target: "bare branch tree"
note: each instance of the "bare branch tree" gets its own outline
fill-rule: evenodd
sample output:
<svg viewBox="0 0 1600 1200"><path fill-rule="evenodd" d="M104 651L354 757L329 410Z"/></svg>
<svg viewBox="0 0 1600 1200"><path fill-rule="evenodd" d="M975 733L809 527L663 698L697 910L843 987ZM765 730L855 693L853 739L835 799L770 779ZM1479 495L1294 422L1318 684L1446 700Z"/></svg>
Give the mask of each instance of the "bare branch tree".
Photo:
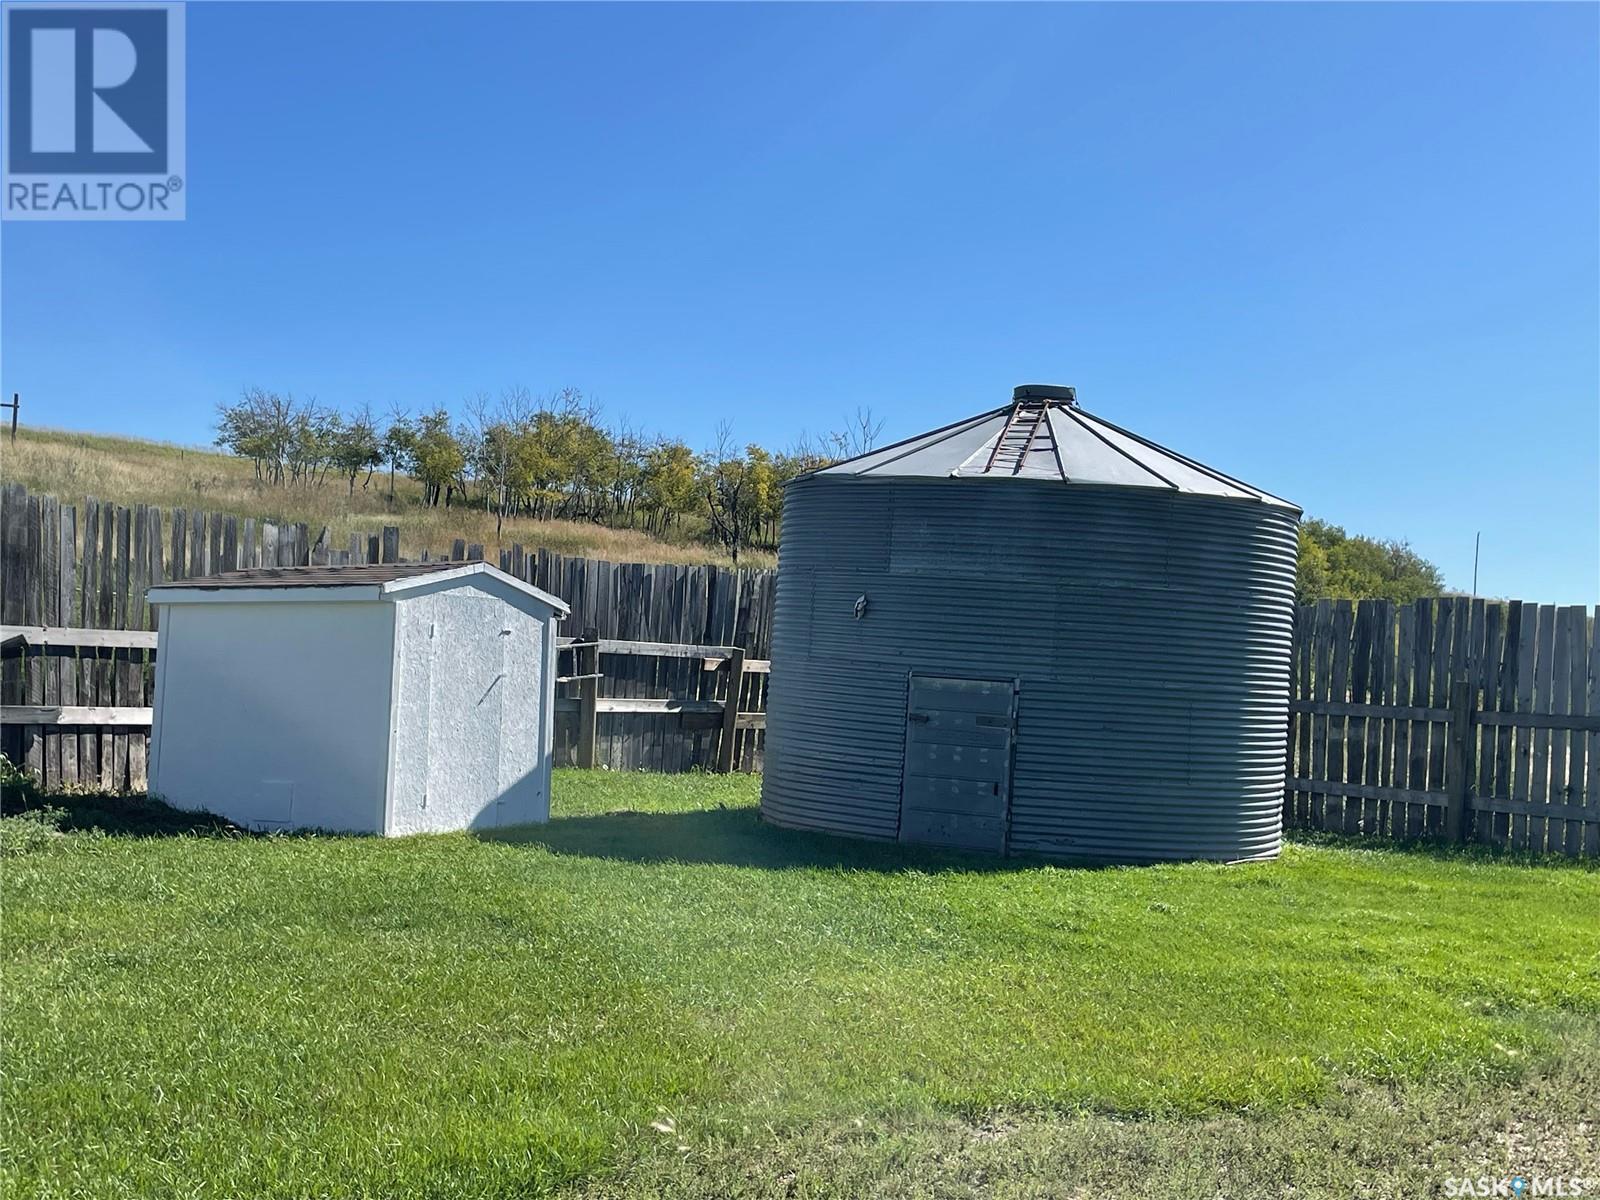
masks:
<svg viewBox="0 0 1600 1200"><path fill-rule="evenodd" d="M838 459L847 459L869 453L873 450L885 424L883 419L875 418L870 407L864 409L858 407L842 428L830 434L826 439Z"/></svg>
<svg viewBox="0 0 1600 1200"><path fill-rule="evenodd" d="M748 480L748 465L743 455L738 453L730 422L725 420L718 423L714 445L702 457L702 485L712 537L726 549L736 567L744 533L743 496Z"/></svg>

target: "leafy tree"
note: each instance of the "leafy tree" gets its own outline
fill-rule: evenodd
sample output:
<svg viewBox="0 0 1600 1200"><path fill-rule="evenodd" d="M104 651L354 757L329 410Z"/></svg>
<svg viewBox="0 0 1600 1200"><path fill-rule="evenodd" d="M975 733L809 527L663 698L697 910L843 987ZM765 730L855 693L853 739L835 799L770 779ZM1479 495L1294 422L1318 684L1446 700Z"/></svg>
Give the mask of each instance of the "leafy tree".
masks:
<svg viewBox="0 0 1600 1200"><path fill-rule="evenodd" d="M405 410L396 407L391 410L389 424L383 435L381 446L382 461L388 466L389 474L388 500L392 506L395 496L395 475L398 468L409 461L415 445L416 429Z"/></svg>
<svg viewBox="0 0 1600 1200"><path fill-rule="evenodd" d="M659 439L646 450L640 484L642 506L646 515L646 530L657 534L664 533L697 508L699 497L696 459L689 447L680 441Z"/></svg>
<svg viewBox="0 0 1600 1200"><path fill-rule="evenodd" d="M610 431L605 471L609 481L608 494L603 499L610 522L634 528L642 490L646 461L646 441L625 423Z"/></svg>
<svg viewBox="0 0 1600 1200"><path fill-rule="evenodd" d="M473 467L483 491L486 510L493 503L497 515L496 536L500 535L505 516L524 502L530 487L530 457L529 424L527 418L518 412L513 401L506 400L496 414L481 406L475 419L478 431L473 448Z"/></svg>
<svg viewBox="0 0 1600 1200"><path fill-rule="evenodd" d="M253 461L258 480L279 485L290 483L320 484L334 461L335 449L345 425L338 413L320 406L314 400L296 401L292 395L284 395L253 387L236 403L218 405L217 444Z"/></svg>
<svg viewBox="0 0 1600 1200"><path fill-rule="evenodd" d="M436 507L446 496L446 489L452 488L466 466L467 458L452 428L449 412L441 407L419 416L408 455L411 472L423 485L425 506Z"/></svg>
<svg viewBox="0 0 1600 1200"><path fill-rule="evenodd" d="M758 445L751 444L746 447L745 456L748 478L748 486L745 496L744 516L748 541L774 545L781 511L783 485L786 481L779 474L777 462L772 454Z"/></svg>
<svg viewBox="0 0 1600 1200"><path fill-rule="evenodd" d="M1435 565L1419 555L1405 542L1349 535L1342 527L1310 517L1300 526L1296 597L1301 603L1321 598L1386 599L1402 603L1443 593L1443 575Z"/></svg>
<svg viewBox="0 0 1600 1200"><path fill-rule="evenodd" d="M259 388L248 388L238 402L218 404L217 444L235 454L252 460L258 481L282 484L300 408L291 395L282 395Z"/></svg>
<svg viewBox="0 0 1600 1200"><path fill-rule="evenodd" d="M314 400L303 403L292 417L285 464L290 482L313 486L322 482L333 460L334 449L342 430L343 419L334 411L321 407Z"/></svg>
<svg viewBox="0 0 1600 1200"><path fill-rule="evenodd" d="M335 420L330 432L331 458L348 481L348 494L353 496L356 478L365 470L368 479L362 483L365 490L373 471L384 461L384 446L369 408L364 408L345 421Z"/></svg>

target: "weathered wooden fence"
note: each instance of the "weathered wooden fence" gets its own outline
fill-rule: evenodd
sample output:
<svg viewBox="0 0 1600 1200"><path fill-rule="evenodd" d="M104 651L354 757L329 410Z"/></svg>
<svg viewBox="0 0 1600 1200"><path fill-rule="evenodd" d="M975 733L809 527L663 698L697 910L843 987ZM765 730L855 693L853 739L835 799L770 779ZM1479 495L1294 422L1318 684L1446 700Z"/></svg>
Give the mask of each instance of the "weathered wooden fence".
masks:
<svg viewBox="0 0 1600 1200"><path fill-rule="evenodd" d="M720 648L740 647L750 659L764 660L769 656L774 592L773 571L733 571L712 567L638 565L560 556L541 551L529 558L524 578L569 602L573 611L562 627L565 634L602 642L594 669L604 676L598 699L614 702L599 713L595 763L612 769L678 771L714 766L725 737L737 743L739 769L760 770L765 743L764 724L748 724L724 733L721 720L732 672L705 669L706 659ZM555 749L558 766L579 764L582 727L571 705L560 705L556 714ZM769 675L762 671L737 673L737 710L746 713L765 713ZM607 643L655 643L656 648L623 653ZM585 674L563 656L563 673ZM503 566L518 575L514 554Z"/></svg>
<svg viewBox="0 0 1600 1200"><path fill-rule="evenodd" d="M1600 638L1587 608L1448 598L1414 603L1325 601L1298 609L1295 624L1285 803L1286 825L1383 838L1440 837L1577 855L1600 855ZM64 708L85 718L85 725L7 722L0 749L52 785L139 791L143 787L147 729L125 716L152 703L154 639L97 639L94 630L152 630L155 618L143 599L147 585L246 566L401 560L398 529L357 536L335 551L301 525L282 525L213 513L87 502L81 512L11 484L0 491L0 625L53 628L52 636L18 637L0 661L0 702L13 713ZM606 562L513 548L500 555L502 568L564 598L574 609L562 633L582 643L562 655L562 674L602 676L563 684L556 717L557 762L669 771L727 766L761 769L774 587L773 572ZM436 559L482 558L484 548L458 542ZM753 669L730 669L736 647ZM274 647L245 647L243 653L273 653Z"/></svg>
<svg viewBox="0 0 1600 1200"><path fill-rule="evenodd" d="M1600 641L1589 609L1457 597L1399 605L1381 601L1324 601L1300 608L1296 613L1285 824L1386 838L1437 837L1453 841L1474 840L1567 855L1600 855Z"/></svg>
<svg viewBox="0 0 1600 1200"><path fill-rule="evenodd" d="M156 583L252 566L402 561L398 528L353 537L337 551L303 524L283 524L203 511L118 506L90 498L80 509L8 484L0 492L0 625L83 630L153 630L156 616L145 602L145 588ZM137 792L144 787L147 726L117 722L124 710L149 708L153 691L153 647L56 634L50 638L17 638L0 661L0 703L17 715L23 708L93 710L94 723L75 727L8 720L0 731L0 752L29 767L49 785ZM741 648L752 658L766 658L770 635L772 572L656 564L622 564L512 548L500 554L500 567L564 598L574 608L562 631L571 637L588 629L609 640ZM710 721L701 706L722 701L730 671L704 670L703 659L609 652L601 655L600 699L691 702L598 711L595 762L617 768L670 770L716 766L723 733L720 720ZM759 770L765 735L759 722L746 722L733 732L739 769ZM571 704L560 704L556 718L558 762L576 761L579 717ZM741 702L751 713L765 710L766 676L749 672L741 678ZM459 541L442 553L420 552L417 559L482 559L484 547ZM265 646L241 648L243 653L277 653ZM576 700L581 683L562 686Z"/></svg>
<svg viewBox="0 0 1600 1200"><path fill-rule="evenodd" d="M556 717L556 760L563 765L676 772L713 764L718 771L757 770L766 726L765 700L770 661L751 658L742 647L624 641L599 638L592 629L579 640L562 640L563 682L572 684L578 695L558 697ZM605 663L629 663L642 657L664 663L673 677L653 689L639 687L637 680L616 681L604 673ZM601 738L601 725L604 718L633 718L634 725L615 728L610 738Z"/></svg>

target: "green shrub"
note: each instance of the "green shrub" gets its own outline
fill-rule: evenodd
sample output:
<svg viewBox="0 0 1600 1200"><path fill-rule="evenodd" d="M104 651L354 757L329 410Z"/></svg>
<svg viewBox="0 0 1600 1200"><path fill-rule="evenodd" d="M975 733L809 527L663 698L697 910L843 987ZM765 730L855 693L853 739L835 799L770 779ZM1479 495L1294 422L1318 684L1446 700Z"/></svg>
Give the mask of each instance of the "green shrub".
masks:
<svg viewBox="0 0 1600 1200"><path fill-rule="evenodd" d="M15 765L4 755L0 753L0 814L11 815L31 806L39 800L39 790L31 774Z"/></svg>
<svg viewBox="0 0 1600 1200"><path fill-rule="evenodd" d="M48 849L59 843L63 837L60 825L66 814L63 810L39 806L14 815L0 816L0 858L12 857Z"/></svg>

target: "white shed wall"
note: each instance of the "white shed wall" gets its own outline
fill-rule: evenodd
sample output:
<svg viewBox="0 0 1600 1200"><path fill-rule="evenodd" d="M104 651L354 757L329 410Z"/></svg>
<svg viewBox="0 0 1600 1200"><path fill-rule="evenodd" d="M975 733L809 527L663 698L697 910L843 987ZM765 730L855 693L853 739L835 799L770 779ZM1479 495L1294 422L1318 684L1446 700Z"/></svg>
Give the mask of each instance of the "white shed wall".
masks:
<svg viewBox="0 0 1600 1200"><path fill-rule="evenodd" d="M391 662L393 658L393 605L379 602L257 602L178 604L162 608L150 790L180 808L210 810L242 824L265 828L312 827L348 831L382 832L388 765Z"/></svg>
<svg viewBox="0 0 1600 1200"><path fill-rule="evenodd" d="M530 614L503 601L524 598L491 584L416 591L396 599L396 644L395 754L387 832L397 834L513 825L548 820L551 752L550 721L553 696L552 656L555 621L552 614Z"/></svg>

